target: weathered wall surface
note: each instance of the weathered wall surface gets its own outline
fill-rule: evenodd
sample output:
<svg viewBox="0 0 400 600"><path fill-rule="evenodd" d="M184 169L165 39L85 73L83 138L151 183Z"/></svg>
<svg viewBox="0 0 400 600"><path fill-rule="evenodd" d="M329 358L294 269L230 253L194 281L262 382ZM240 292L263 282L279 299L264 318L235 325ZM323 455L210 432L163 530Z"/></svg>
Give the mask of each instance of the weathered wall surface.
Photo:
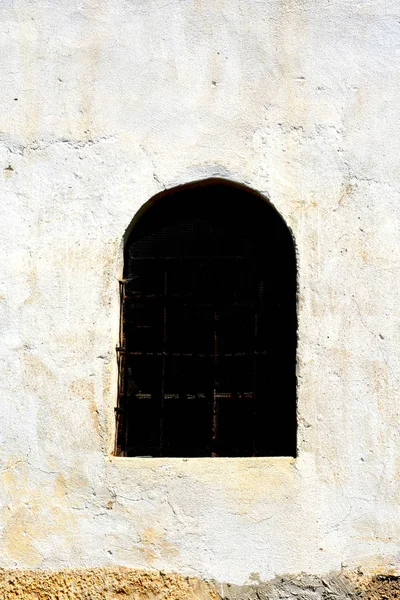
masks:
<svg viewBox="0 0 400 600"><path fill-rule="evenodd" d="M216 591L216 586L198 579L154 571L145 571L123 568L96 568L94 569L70 569L57 572L46 571L0 570L0 593L3 600L74 600L141 600L219 600L220 596Z"/></svg>
<svg viewBox="0 0 400 600"><path fill-rule="evenodd" d="M150 570L146 571L119 567L115 568L65 569L61 571L29 570L10 570L0 569L0 597L5 600L103 600L191 600L278 600L294 598L301 600L394 600L400 597L400 577L385 575L367 576L360 572L351 571L336 573L329 573L321 577L305 574L277 577L267 582L255 581L248 585L241 586L214 582L206 582L197 578Z"/></svg>
<svg viewBox="0 0 400 600"><path fill-rule="evenodd" d="M324 573L346 565L395 572L399 565L400 512L399 401L400 136L398 129L399 100L400 2L392 0L214 0L210 2L170 0L4 0L0 6L1 79L0 144L1 211L0 339L1 564L4 568L131 567L163 569L241 584L268 579L282 573ZM297 245L299 266L298 453L297 459L113 459L118 323L118 279L122 271L122 236L140 206L161 189L207 177L220 177L245 183L270 199L292 228Z"/></svg>

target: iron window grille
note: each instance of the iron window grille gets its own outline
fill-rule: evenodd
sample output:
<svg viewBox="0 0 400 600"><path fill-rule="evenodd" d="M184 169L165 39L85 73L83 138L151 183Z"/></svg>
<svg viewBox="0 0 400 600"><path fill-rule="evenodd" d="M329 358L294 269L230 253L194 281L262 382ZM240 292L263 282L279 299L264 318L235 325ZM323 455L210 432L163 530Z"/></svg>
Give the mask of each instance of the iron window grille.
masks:
<svg viewBox="0 0 400 600"><path fill-rule="evenodd" d="M125 246L124 278L120 283L121 311L120 344L117 350L119 373L119 390L117 412L117 455L167 457L296 455L296 263L292 237L286 225L274 208L263 199L243 188L217 182L207 184L175 190L152 202L134 223Z"/></svg>

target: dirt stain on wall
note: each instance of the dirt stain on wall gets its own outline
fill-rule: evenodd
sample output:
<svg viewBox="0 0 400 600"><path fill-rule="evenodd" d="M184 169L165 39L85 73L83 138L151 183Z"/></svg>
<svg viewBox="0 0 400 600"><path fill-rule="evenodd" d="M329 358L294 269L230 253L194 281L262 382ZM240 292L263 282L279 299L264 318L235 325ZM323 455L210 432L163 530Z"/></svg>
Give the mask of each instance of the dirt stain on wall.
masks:
<svg viewBox="0 0 400 600"><path fill-rule="evenodd" d="M165 532L161 531L157 531L152 528L146 528L141 535L141 539L142 545L141 549L146 559L150 564L160 558L165 557L177 556L178 550L174 544L168 541Z"/></svg>
<svg viewBox="0 0 400 600"><path fill-rule="evenodd" d="M88 403L89 412L91 420L93 427L97 434L100 434L99 413L96 405L94 396L95 392L93 380L90 380L82 378L74 381L70 386L71 391L74 395L83 399Z"/></svg>

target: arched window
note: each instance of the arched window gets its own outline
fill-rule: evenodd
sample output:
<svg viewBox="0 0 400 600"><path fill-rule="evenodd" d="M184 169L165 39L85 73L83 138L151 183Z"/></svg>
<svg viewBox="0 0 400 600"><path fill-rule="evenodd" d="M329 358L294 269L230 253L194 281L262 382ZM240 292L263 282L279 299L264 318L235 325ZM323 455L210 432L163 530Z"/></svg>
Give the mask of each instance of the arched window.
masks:
<svg viewBox="0 0 400 600"><path fill-rule="evenodd" d="M296 264L293 240L283 220L274 208L258 195L243 187L215 180L175 189L149 202L136 218L126 241L124 260L124 279L121 285L121 343L118 349L119 365L119 401L117 409L117 454L128 456L200 457L211 456L294 456L296 452Z"/></svg>

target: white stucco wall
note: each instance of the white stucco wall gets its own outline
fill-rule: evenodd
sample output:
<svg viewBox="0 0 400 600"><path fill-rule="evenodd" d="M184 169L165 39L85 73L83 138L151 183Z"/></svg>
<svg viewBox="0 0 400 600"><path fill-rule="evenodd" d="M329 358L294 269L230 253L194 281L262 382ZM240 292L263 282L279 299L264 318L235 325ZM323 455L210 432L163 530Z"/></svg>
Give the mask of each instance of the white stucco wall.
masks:
<svg viewBox="0 0 400 600"><path fill-rule="evenodd" d="M0 289L0 441L1 463L0 567L52 568L121 565L159 568L240 583L281 573L321 573L344 566L399 568L400 509L399 401L400 313L400 159L400 1L391 0L169 0L4 0L0 5L0 176L1 180ZM118 334L118 279L122 269L122 237L139 207L160 190L207 177L223 177L246 184L270 199L294 232L299 261L298 459L129 459L112 457L116 395L116 346Z"/></svg>

